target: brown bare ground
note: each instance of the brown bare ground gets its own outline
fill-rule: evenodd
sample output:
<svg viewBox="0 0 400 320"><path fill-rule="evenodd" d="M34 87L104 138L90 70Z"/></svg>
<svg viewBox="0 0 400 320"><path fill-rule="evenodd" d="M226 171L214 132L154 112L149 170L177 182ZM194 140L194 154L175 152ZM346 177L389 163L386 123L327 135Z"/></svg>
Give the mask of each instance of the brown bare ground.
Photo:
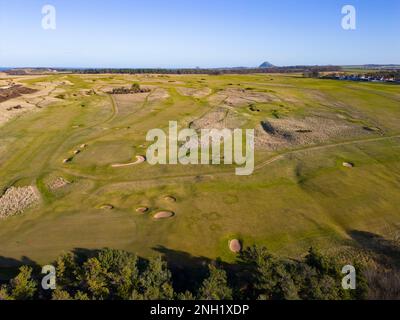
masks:
<svg viewBox="0 0 400 320"><path fill-rule="evenodd" d="M245 119L244 119L239 116L234 112L228 108L220 107L214 110L213 110L202 116L202 117L191 122L190 127L196 130L201 129L222 129L226 128L231 129L239 128L245 123Z"/></svg>
<svg viewBox="0 0 400 320"><path fill-rule="evenodd" d="M148 101L152 101L163 100L169 98L170 96L167 90L162 88L155 88L151 93L148 98Z"/></svg>
<svg viewBox="0 0 400 320"><path fill-rule="evenodd" d="M70 184L70 182L61 177L58 177L48 183L48 185L49 189L53 190L57 190L65 187Z"/></svg>
<svg viewBox="0 0 400 320"><path fill-rule="evenodd" d="M197 88L177 87L176 89L180 95L193 97L198 98L202 98L207 96L211 94L212 92L212 90L211 89L207 87L198 89L199 88Z"/></svg>
<svg viewBox="0 0 400 320"><path fill-rule="evenodd" d="M247 105L250 103L257 103L278 102L283 101L274 94L272 93L263 92L259 92L251 90L239 89L227 89L219 92L209 97L208 100L212 105L218 105L222 103L226 104L233 107L239 107Z"/></svg>
<svg viewBox="0 0 400 320"><path fill-rule="evenodd" d="M345 138L353 136L360 136L370 134L360 126L348 122L344 120L309 116L302 119L269 119L261 122L255 131L255 146L270 150L276 150L301 145L309 145L326 142L333 138Z"/></svg>
<svg viewBox="0 0 400 320"><path fill-rule="evenodd" d="M7 95L7 99L1 102L0 103L0 125L28 111L41 110L39 109L58 102L62 102L62 100L58 99L53 96L55 91L58 84L56 83L41 83L36 85L34 89L24 87L18 84L12 83L11 87L25 88L22 92L18 90L19 94L15 94ZM15 108L16 106L20 106L20 108ZM29 89L29 92L25 90L25 89Z"/></svg>
<svg viewBox="0 0 400 320"><path fill-rule="evenodd" d="M13 85L12 87L0 89L0 102L3 102L8 100L11 99L22 96L22 95L35 93L38 90L34 89L28 88L21 85Z"/></svg>

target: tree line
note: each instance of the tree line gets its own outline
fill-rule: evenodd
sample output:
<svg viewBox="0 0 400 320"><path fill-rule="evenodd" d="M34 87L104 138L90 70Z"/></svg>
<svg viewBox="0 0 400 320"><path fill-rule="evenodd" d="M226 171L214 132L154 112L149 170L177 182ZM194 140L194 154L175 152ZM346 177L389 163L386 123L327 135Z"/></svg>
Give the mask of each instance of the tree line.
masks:
<svg viewBox="0 0 400 320"><path fill-rule="evenodd" d="M290 66L286 67L256 68L211 68L207 69L199 68L184 68L172 69L150 68L95 68L73 69L55 69L55 71L82 74L103 74L107 73L112 74L169 74L173 75L186 74L207 74L211 75L234 74L271 73L302 73L311 69L321 72L332 72L341 70L341 68L337 66Z"/></svg>
<svg viewBox="0 0 400 320"><path fill-rule="evenodd" d="M133 83L130 88L123 87L115 88L114 88L108 93L113 94L126 94L143 93L149 92L152 91L148 88L141 88L139 84L137 83Z"/></svg>
<svg viewBox="0 0 400 320"><path fill-rule="evenodd" d="M143 259L134 254L119 250L103 249L90 256L81 256L72 252L63 254L54 261L56 272L56 290L43 290L41 284L42 275L39 270L31 266L22 266L15 277L0 287L0 300L30 300L34 299L71 300L226 300L252 300L256 299L269 300L333 300L366 299L368 286L362 272L357 272L357 290L343 290L341 266L332 258L326 256L311 248L305 258L301 260L284 259L273 255L264 247L254 246L246 249L239 255L235 264L229 268L224 267L222 261L211 261L204 277L198 275L198 284L193 288L185 288L188 279L183 279L178 286L173 280L179 271L170 269L167 263L160 256L148 259ZM194 277L197 272L193 270L189 277Z"/></svg>

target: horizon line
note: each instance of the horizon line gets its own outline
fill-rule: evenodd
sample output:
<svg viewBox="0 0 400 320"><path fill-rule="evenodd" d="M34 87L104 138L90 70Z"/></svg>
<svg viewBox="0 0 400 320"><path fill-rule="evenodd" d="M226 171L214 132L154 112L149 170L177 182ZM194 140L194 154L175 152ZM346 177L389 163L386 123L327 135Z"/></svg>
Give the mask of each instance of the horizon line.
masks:
<svg viewBox="0 0 400 320"><path fill-rule="evenodd" d="M366 66L400 66L400 63L366 63L364 64L307 64L285 65L277 66L279 65L274 65L270 67L250 66L239 66L211 67L201 67L197 66L193 67L142 67L138 66L132 67L125 67L103 66L88 67L86 66L0 66L0 69L61 69L148 69L171 70L194 69L204 70L221 69L271 69L276 68L311 67L323 67L332 66L343 67Z"/></svg>

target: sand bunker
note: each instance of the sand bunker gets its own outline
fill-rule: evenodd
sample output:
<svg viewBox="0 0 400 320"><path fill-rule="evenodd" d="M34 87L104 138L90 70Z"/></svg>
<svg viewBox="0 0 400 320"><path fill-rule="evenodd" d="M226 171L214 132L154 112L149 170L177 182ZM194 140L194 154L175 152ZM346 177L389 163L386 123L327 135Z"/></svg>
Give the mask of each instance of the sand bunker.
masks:
<svg viewBox="0 0 400 320"><path fill-rule="evenodd" d="M347 138L353 136L361 136L369 133L359 126L337 118L331 119L322 117L310 117L302 119L271 119L262 121L255 131L255 146L275 151L279 149L302 145L308 145L326 142L334 138Z"/></svg>
<svg viewBox="0 0 400 320"><path fill-rule="evenodd" d="M135 211L139 213L142 213L143 214L149 211L149 208L145 207L137 207Z"/></svg>
<svg viewBox="0 0 400 320"><path fill-rule="evenodd" d="M31 186L25 187L12 187L8 189L0 199L0 219L5 218L19 214L23 213L27 209L37 204L40 200L40 196L39 192L35 187Z"/></svg>
<svg viewBox="0 0 400 320"><path fill-rule="evenodd" d="M168 211L162 211L157 213L152 217L157 220L163 219L167 219L172 217L176 214L174 212Z"/></svg>
<svg viewBox="0 0 400 320"><path fill-rule="evenodd" d="M110 204L104 204L100 206L100 209L105 210L110 210L114 209L114 206Z"/></svg>
<svg viewBox="0 0 400 320"><path fill-rule="evenodd" d="M163 199L169 202L176 202L177 200L175 197L168 195L163 198Z"/></svg>
<svg viewBox="0 0 400 320"><path fill-rule="evenodd" d="M234 239L229 241L229 248L231 252L235 253L239 253L241 250L242 249L240 241L236 239Z"/></svg>
<svg viewBox="0 0 400 320"><path fill-rule="evenodd" d="M123 164L113 164L112 167L115 168L125 167L129 166L136 165L140 164L146 161L146 158L143 156L136 156L136 159L138 159L134 162Z"/></svg>
<svg viewBox="0 0 400 320"><path fill-rule="evenodd" d="M62 163L65 164L69 163L74 159L71 157L69 158L63 159Z"/></svg>
<svg viewBox="0 0 400 320"><path fill-rule="evenodd" d="M349 168L353 168L354 166L354 164L349 162L343 162L343 167Z"/></svg>
<svg viewBox="0 0 400 320"><path fill-rule="evenodd" d="M197 88L177 87L176 89L180 95L193 97L198 98L203 98L211 94L212 92L212 90L211 89L207 87L198 89L199 88Z"/></svg>

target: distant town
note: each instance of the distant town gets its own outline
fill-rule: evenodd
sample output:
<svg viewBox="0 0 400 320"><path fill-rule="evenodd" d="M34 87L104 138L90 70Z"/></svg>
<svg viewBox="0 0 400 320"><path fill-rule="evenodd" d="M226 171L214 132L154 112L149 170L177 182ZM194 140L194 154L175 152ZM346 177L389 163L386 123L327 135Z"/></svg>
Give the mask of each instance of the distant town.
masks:
<svg viewBox="0 0 400 320"><path fill-rule="evenodd" d="M321 78L326 79L342 80L347 81L368 82L372 82L391 83L400 84L400 71L394 71L392 72L380 72L365 74L346 74L338 73L321 76Z"/></svg>

